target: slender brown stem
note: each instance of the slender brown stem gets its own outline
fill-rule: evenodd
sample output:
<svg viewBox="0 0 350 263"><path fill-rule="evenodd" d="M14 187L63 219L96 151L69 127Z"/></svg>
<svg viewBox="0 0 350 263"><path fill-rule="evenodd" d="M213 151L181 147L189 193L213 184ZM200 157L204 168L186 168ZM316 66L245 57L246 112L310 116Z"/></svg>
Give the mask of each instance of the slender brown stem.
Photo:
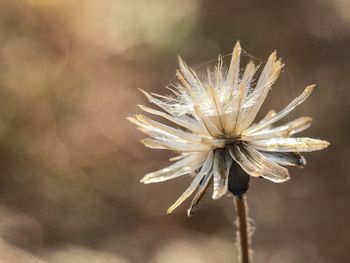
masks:
<svg viewBox="0 0 350 263"><path fill-rule="evenodd" d="M239 247L240 253L240 262L243 263L250 263L250 258L249 247L250 243L249 224L248 217L247 204L246 195L241 198L240 198L236 196L234 197L235 201L235 204L237 216L236 224L238 229L237 236L237 240Z"/></svg>

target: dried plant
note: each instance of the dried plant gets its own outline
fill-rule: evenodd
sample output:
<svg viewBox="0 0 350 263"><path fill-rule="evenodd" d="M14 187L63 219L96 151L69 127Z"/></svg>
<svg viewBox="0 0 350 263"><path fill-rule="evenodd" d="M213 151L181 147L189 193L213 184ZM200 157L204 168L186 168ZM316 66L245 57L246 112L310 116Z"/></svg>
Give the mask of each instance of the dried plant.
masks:
<svg viewBox="0 0 350 263"><path fill-rule="evenodd" d="M302 93L283 109L277 113L272 110L259 122L253 123L271 87L277 79L284 65L274 51L269 57L258 79L253 79L259 67L251 61L247 64L242 74L240 74L240 64L241 48L238 41L234 48L229 68L226 71L220 56L217 65L213 70L208 69L205 79L200 79L194 70L190 68L179 58L180 69L177 73L179 83L175 84L168 88L172 94L165 96L143 92L150 102L158 106L161 110L152 109L140 104L140 108L146 112L163 118L173 123L177 127L172 127L153 120L143 115L136 115L128 119L137 125L138 129L151 137L141 141L148 147L156 149L167 149L179 153L177 157L170 159L176 163L158 171L147 174L141 181L146 184L165 181L184 175L194 175L193 181L185 191L166 212L170 213L192 194L196 191L188 211L189 217L206 190L211 180L213 180L213 199L219 199L229 191L236 196L236 208L238 219L241 258L242 262L249 262L249 226L247 218L246 197L242 198L248 189L250 176L257 177L262 177L276 183L286 182L290 177L286 166L302 166L306 164L305 158L299 153L324 149L330 144L326 141L302 137L290 137L310 127L312 119L308 117L301 117L278 127L273 125L307 99L316 85L309 85Z"/></svg>

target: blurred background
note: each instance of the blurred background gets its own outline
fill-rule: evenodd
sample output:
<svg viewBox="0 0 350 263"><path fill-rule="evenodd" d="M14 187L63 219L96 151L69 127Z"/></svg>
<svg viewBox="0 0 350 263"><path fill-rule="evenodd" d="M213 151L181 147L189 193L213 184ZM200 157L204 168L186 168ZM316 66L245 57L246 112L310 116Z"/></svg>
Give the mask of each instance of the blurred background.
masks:
<svg viewBox="0 0 350 263"><path fill-rule="evenodd" d="M349 116L350 112L350 2L346 0L269 1L191 0L1 0L0 5L0 263L51 262L55 263L104 262L118 263L147 262L237 262L234 246L234 209L230 196L213 202L208 194L201 203L200 208L190 219L186 217L187 202L171 215L165 215L166 210L188 185L190 178L185 177L155 185L142 185L138 182L144 174L167 165L171 153L144 148L138 140L144 137L124 118L140 111L135 105L148 103L137 88L165 94L164 86L174 80L178 53L190 64L201 70L213 64L219 54L229 54L235 42L240 39L243 48L263 63L275 48L287 65L264 105L261 115L271 108L280 109L302 91L307 84L316 83L318 87L307 102L292 113L291 118L302 115L314 117L314 125L303 134L329 140L332 144L327 150L305 155L309 161L306 169L291 169L292 180L284 184L274 184L264 180L252 179L248 194L251 216L256 227L253 243L255 262L287 263L298 262L348 262L350 239L350 166Z"/></svg>

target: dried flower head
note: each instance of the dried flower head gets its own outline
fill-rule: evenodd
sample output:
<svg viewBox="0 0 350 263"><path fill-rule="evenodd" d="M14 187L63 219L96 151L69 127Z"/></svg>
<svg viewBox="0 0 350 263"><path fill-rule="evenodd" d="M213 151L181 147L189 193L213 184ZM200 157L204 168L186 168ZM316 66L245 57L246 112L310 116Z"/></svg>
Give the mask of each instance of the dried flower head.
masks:
<svg viewBox="0 0 350 263"><path fill-rule="evenodd" d="M253 123L271 87L277 79L284 65L274 51L270 56L259 77L255 82L254 76L258 69L252 61L248 63L241 75L240 68L241 47L238 41L234 48L229 68L225 70L221 57L214 70L208 69L205 79L200 79L194 70L190 68L179 58L179 65L180 69L177 73L179 83L168 88L172 94L165 96L143 92L150 102L158 106L161 110L152 109L140 104L141 109L148 113L162 117L177 126L172 127L153 120L143 115L136 115L128 119L137 125L138 129L151 137L141 141L148 147L156 149L166 149L178 152L179 156L171 159L175 163L161 170L147 174L141 181L146 184L160 182L185 175L193 175L194 179L190 185L178 199L166 212L170 213L195 191L197 191L188 210L188 216L202 196L212 179L213 182L213 199L218 199L229 191L238 196L242 196L248 189L249 176L262 177L277 183L285 182L290 178L287 166L301 166L306 164L305 158L299 153L320 150L330 145L327 141L302 137L295 138L291 136L310 127L312 119L308 117L302 117L280 126L272 126L283 118L296 107L306 100L316 86L310 85L296 98L292 102L279 112L269 111L265 117L257 123Z"/></svg>

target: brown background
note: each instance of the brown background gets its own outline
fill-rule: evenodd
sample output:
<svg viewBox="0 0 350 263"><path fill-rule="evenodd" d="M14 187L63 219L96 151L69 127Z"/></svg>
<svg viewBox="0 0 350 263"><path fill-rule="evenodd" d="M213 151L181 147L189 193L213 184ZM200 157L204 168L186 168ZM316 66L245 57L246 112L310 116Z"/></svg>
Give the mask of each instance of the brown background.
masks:
<svg viewBox="0 0 350 263"><path fill-rule="evenodd" d="M140 185L139 180L145 173L165 166L170 153L146 149L137 141L143 137L125 118L139 111L135 104L147 103L137 88L164 93L164 86L174 79L177 54L201 70L220 54L229 54L236 40L240 40L243 48L263 62L275 48L287 66L263 107L262 115L270 108L280 109L304 89L307 84L316 83L318 87L308 101L294 112L290 118L302 115L312 116L315 124L304 134L329 140L332 144L328 149L308 155L307 169L292 169L292 180L284 184L276 184L263 180L253 179L248 193L251 215L257 228L254 237L255 262L287 263L302 262L349 262L350 230L349 188L350 180L349 116L350 110L350 2L346 0L269 1L151 0L21 0L4 1L0 2L0 262L113 262L237 262L233 244L234 238L232 201L229 197L214 202L208 196L201 204L201 209L191 218L186 218L187 203L171 215L165 215L165 211L187 186L191 178L183 178L155 185Z"/></svg>

